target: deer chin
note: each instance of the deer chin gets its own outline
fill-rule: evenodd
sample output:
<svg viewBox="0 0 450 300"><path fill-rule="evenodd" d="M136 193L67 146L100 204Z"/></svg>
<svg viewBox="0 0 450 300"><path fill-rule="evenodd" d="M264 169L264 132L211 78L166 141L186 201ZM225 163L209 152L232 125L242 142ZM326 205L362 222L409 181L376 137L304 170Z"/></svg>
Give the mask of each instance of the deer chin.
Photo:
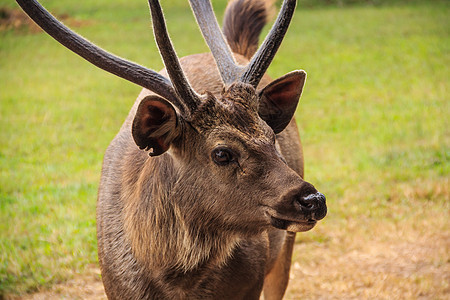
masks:
<svg viewBox="0 0 450 300"><path fill-rule="evenodd" d="M311 230L316 224L318 222L314 220L299 220L287 219L276 217L269 215L270 219L270 224L275 228L293 232L303 232Z"/></svg>

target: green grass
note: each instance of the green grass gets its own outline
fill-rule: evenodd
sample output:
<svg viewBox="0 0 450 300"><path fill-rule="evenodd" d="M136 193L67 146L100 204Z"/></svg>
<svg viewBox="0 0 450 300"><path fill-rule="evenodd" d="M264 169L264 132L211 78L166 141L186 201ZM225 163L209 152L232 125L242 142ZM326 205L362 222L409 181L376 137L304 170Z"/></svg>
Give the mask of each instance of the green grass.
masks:
<svg viewBox="0 0 450 300"><path fill-rule="evenodd" d="M420 235L421 230L448 231L450 154L449 108L450 22L448 1L396 1L394 5L365 5L337 7L317 6L298 9L284 42L269 71L274 78L299 67L308 71L308 79L297 115L305 153L307 179L328 196L329 215L314 231L299 236L299 242L309 245L324 244L337 253L345 250L335 239L354 235L363 240L373 239L377 231L402 226ZM27 293L63 281L96 262L95 203L103 153L125 118L140 88L97 69L65 49L43 33L31 34L25 29L0 31L0 295ZM153 40L145 1L66 1L42 1L53 13L69 15L83 24L77 31L109 51L157 70L163 66ZM168 26L179 54L184 55L207 51L186 2L172 0L163 2L168 21ZM430 219L431 225L421 229L414 226L414 218ZM0 6L14 7L12 1L0 0ZM217 11L223 11L224 1L217 2ZM416 206L431 208L417 214Z"/></svg>

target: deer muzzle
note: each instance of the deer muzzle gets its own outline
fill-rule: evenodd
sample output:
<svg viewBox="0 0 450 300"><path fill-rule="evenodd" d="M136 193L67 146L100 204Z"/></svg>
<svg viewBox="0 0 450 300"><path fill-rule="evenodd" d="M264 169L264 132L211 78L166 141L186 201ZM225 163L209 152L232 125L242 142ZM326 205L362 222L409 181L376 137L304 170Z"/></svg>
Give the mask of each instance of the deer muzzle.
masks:
<svg viewBox="0 0 450 300"><path fill-rule="evenodd" d="M317 222L325 217L327 213L326 199L324 195L316 190L312 185L304 181L300 188L292 190L283 196L280 201L272 207L273 209L268 212L271 225L277 228L295 232L307 231L313 228Z"/></svg>

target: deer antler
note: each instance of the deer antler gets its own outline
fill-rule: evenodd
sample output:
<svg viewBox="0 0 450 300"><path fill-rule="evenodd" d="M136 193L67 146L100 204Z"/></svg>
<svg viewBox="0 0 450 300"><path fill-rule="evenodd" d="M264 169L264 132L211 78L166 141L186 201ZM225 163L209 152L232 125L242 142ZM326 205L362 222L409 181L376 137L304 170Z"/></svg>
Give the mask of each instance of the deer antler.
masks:
<svg viewBox="0 0 450 300"><path fill-rule="evenodd" d="M229 84L235 81L243 69L237 65L219 27L209 0L189 0L199 26L206 41L213 55L220 72L222 79L225 84ZM256 88L265 72L272 61L286 33L296 7L296 0L284 0L282 7L276 21L268 35L250 62L245 68L239 80L242 82L250 84Z"/></svg>
<svg viewBox="0 0 450 300"><path fill-rule="evenodd" d="M223 81L225 85L230 84L235 81L242 68L237 65L232 55L230 48L223 35L213 11L210 1L200 0L189 0L192 9L205 40L212 53L217 65Z"/></svg>
<svg viewBox="0 0 450 300"><path fill-rule="evenodd" d="M184 100L184 94L179 91L178 83L175 90L169 80L157 72L116 56L108 52L88 41L65 26L54 17L35 0L16 0L25 12L45 31L56 40L67 48L85 59L96 66L104 70L152 91L168 100L179 109L182 114L187 114L186 105L180 98Z"/></svg>
<svg viewBox="0 0 450 300"><path fill-rule="evenodd" d="M148 89L165 98L178 108L183 115L189 117L198 106L201 100L200 96L192 89L183 72L172 44L168 35L161 7L158 0L148 0L151 11L156 40L171 81L154 71L109 53L80 36L65 26L56 19L35 0L15 0L22 8L39 26L60 43L96 66L115 75ZM222 34L215 17L209 0L190 0L192 8L205 39L215 59L223 81L227 85L235 81L243 69L234 62L231 51ZM239 80L250 84L256 88L278 49L290 23L296 4L296 0L284 0L281 10L274 25L265 40L244 70Z"/></svg>
<svg viewBox="0 0 450 300"><path fill-rule="evenodd" d="M199 96L192 88L188 82L184 74L175 51L168 35L161 7L158 0L149 0L148 2L150 7L155 38L160 52L170 78L175 88L177 94L182 101L187 107L189 113L192 113L197 107L201 100Z"/></svg>
<svg viewBox="0 0 450 300"><path fill-rule="evenodd" d="M251 84L252 86L256 88L265 72L272 61L286 33L296 7L296 0L284 0L282 7L275 22L266 38L246 68L240 79L242 82Z"/></svg>

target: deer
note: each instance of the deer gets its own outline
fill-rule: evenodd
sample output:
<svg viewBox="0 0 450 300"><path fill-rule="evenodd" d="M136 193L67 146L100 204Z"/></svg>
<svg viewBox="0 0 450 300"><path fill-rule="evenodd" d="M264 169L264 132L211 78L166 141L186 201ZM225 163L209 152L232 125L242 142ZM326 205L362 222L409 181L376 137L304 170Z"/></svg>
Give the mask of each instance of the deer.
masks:
<svg viewBox="0 0 450 300"><path fill-rule="evenodd" d="M143 88L120 129L105 152L97 201L97 225L98 257L105 291L108 299L258 299L263 295L265 299L281 299L286 291L296 233L311 230L327 213L326 198L314 186L304 180L304 164L302 147L294 115L305 83L306 72L297 69L273 81L266 73L292 20L297 0L284 0L274 24L259 48L259 34L267 22L272 0L230 0L227 6L221 31L210 0L189 0L193 13L210 52L190 55L179 59L170 39L159 0L148 0L155 39L165 67L161 72L157 72L111 54L78 35L57 20L35 0L16 0L25 12L45 31L60 43L96 66L138 85Z"/></svg>

